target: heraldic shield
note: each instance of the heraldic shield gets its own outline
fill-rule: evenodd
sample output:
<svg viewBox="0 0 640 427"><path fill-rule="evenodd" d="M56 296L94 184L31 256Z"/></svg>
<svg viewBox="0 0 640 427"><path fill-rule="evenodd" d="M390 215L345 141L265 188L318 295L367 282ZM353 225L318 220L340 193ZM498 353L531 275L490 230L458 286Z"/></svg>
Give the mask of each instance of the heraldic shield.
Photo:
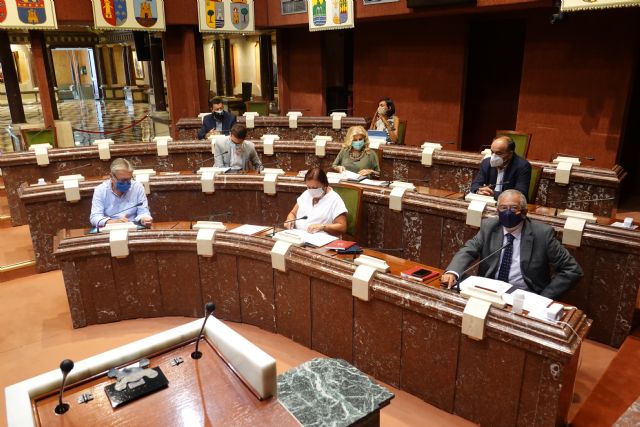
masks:
<svg viewBox="0 0 640 427"><path fill-rule="evenodd" d="M205 12L207 17L206 19L206 23L208 27L213 29L220 28L224 28L224 4L222 0L206 0L205 5L206 10Z"/></svg>
<svg viewBox="0 0 640 427"><path fill-rule="evenodd" d="M127 9L126 0L101 0L101 4L102 14L106 22L113 26L119 26L123 25L127 18Z"/></svg>
<svg viewBox="0 0 640 427"><path fill-rule="evenodd" d="M43 24L46 20L46 14L44 2L43 0L17 0L17 4L18 14L20 21L27 24Z"/></svg>
<svg viewBox="0 0 640 427"><path fill-rule="evenodd" d="M6 4L5 0L0 0L0 23L1 23L6 19L7 15L7 11Z"/></svg>
<svg viewBox="0 0 640 427"><path fill-rule="evenodd" d="M249 6L246 0L232 0L231 5L232 22L234 27L239 30L243 30L249 25L250 21L250 15Z"/></svg>
<svg viewBox="0 0 640 427"><path fill-rule="evenodd" d="M134 4L135 14L135 18L138 23L142 26L147 27L151 27L155 25L157 21L157 4L156 0L135 0Z"/></svg>
<svg viewBox="0 0 640 427"><path fill-rule="evenodd" d="M327 12L326 11L326 0L312 0L313 5L312 8L313 24L316 26L321 26L325 25Z"/></svg>

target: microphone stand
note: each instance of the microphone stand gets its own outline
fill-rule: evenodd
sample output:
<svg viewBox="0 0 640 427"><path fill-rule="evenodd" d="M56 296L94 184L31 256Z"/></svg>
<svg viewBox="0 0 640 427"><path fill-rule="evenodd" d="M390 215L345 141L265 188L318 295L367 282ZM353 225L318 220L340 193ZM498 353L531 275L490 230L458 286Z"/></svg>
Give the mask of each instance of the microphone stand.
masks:
<svg viewBox="0 0 640 427"><path fill-rule="evenodd" d="M208 302L205 306L205 316L203 324L197 338L195 351L190 354L193 359L199 359L202 357L202 353L198 349L206 323L209 317L215 309L215 304L212 302Z"/></svg>
<svg viewBox="0 0 640 427"><path fill-rule="evenodd" d="M295 223L295 221L300 220L304 220L308 218L308 216L302 216L304 217L295 218L291 220L288 220L282 223L282 225L284 225L293 222ZM276 233L277 222L275 223L273 227L273 231L272 233L267 235L267 237L273 237Z"/></svg>
<svg viewBox="0 0 640 427"><path fill-rule="evenodd" d="M62 398L67 376L74 366L74 362L68 359L64 359L60 364L60 369L63 375L61 388L60 388L58 405L56 406L54 410L56 414L61 415L65 413L69 410L70 406L68 403L63 403Z"/></svg>
<svg viewBox="0 0 640 427"><path fill-rule="evenodd" d="M462 272L459 275L454 286L454 291L460 292L460 279L467 273L482 263L496 254L500 252L507 247L513 244L513 241L505 244L485 257L473 264Z"/></svg>

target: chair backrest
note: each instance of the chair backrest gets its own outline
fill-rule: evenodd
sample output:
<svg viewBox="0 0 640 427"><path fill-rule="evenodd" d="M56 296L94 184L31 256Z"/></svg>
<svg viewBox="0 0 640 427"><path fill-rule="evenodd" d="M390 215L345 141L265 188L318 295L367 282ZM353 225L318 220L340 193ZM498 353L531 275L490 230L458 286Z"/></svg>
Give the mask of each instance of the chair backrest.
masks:
<svg viewBox="0 0 640 427"><path fill-rule="evenodd" d="M507 136L511 137L514 141L516 145L515 151L517 155L523 158L527 157L529 147L531 139L531 134L525 133L509 130L497 130L496 133L496 137L501 136Z"/></svg>
<svg viewBox="0 0 640 427"><path fill-rule="evenodd" d="M538 189L541 176L542 169L539 167L532 166L531 172L531 176L528 193L528 203L534 204L537 196Z"/></svg>
<svg viewBox="0 0 640 427"><path fill-rule="evenodd" d="M347 234L357 242L359 235L362 192L361 188L347 184L341 184L332 185L333 190L341 197L347 209Z"/></svg>
<svg viewBox="0 0 640 427"><path fill-rule="evenodd" d="M397 139L396 144L400 145L404 145L404 141L406 132L407 122L406 120L399 120L399 123L397 131Z"/></svg>
<svg viewBox="0 0 640 427"><path fill-rule="evenodd" d="M23 150L27 150L31 145L38 144L49 144L53 147L57 147L55 127L50 128L46 128L38 126L28 125L24 125L20 127L20 131L23 143Z"/></svg>
<svg viewBox="0 0 640 427"><path fill-rule="evenodd" d="M245 101L246 107L246 111L249 112L255 112L259 113L260 116L268 116L269 114L269 106L267 101L247 101L246 103Z"/></svg>

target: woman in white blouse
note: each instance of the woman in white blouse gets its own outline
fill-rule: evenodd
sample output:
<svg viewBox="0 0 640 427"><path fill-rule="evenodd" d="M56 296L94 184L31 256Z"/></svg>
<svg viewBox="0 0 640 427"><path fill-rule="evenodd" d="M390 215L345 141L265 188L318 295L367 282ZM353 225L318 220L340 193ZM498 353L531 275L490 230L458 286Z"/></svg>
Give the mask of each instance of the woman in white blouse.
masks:
<svg viewBox="0 0 640 427"><path fill-rule="evenodd" d="M316 166L307 172L304 179L307 189L298 197L297 202L287 217L287 221L292 221L285 224L289 229L296 228L310 233L325 232L338 237L347 230L347 209L342 199L329 185L326 173ZM306 217L306 219L291 220Z"/></svg>

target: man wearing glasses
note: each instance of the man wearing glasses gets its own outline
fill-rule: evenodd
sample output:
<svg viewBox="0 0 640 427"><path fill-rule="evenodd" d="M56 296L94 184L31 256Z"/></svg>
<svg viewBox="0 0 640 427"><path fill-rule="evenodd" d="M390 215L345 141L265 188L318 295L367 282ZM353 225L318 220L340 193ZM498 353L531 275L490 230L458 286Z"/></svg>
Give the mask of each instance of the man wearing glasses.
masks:
<svg viewBox="0 0 640 427"><path fill-rule="evenodd" d="M151 226L152 221L144 188L140 183L132 180L133 168L130 162L126 159L118 158L113 161L110 168L111 177L95 188L92 203L90 222L95 228L100 228L110 223L122 223L131 221L146 227Z"/></svg>
<svg viewBox="0 0 640 427"><path fill-rule="evenodd" d="M498 216L483 220L480 231L458 251L441 278L442 285L451 289L460 277L461 273L475 261L489 257L478 266L478 275L507 282L514 287L538 294L556 300L584 274L574 258L556 238L552 226L527 218L527 204L524 195L516 190L506 190L499 196L497 206ZM550 275L550 266L553 266L554 276ZM494 252L495 256L488 256Z"/></svg>

